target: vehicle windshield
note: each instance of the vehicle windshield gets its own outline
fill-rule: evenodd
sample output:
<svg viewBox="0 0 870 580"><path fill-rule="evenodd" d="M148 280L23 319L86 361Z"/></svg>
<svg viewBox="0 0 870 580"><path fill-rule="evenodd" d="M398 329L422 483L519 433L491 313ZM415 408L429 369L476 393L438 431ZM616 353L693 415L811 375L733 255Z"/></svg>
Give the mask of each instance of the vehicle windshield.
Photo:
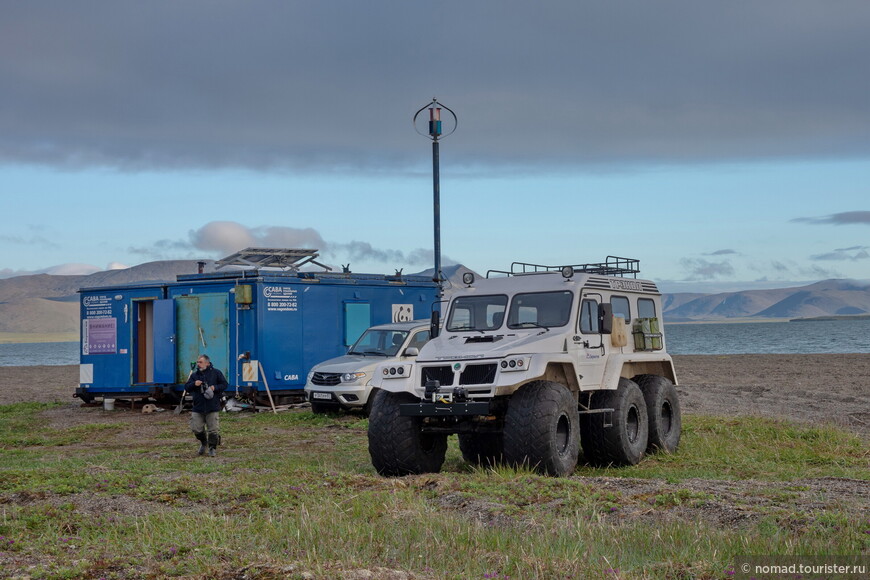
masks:
<svg viewBox="0 0 870 580"><path fill-rule="evenodd" d="M507 295L485 295L483 296L468 296L456 298L453 302L446 326L447 331L479 331L494 330L501 327L507 303Z"/></svg>
<svg viewBox="0 0 870 580"><path fill-rule="evenodd" d="M508 327L512 329L541 327L545 328L565 326L569 321L573 297L572 291L562 291L560 292L549 292L518 294L513 298L508 315Z"/></svg>
<svg viewBox="0 0 870 580"><path fill-rule="evenodd" d="M397 355L408 334L408 331L398 330L368 329L363 334L351 348L347 354L351 354L392 357Z"/></svg>

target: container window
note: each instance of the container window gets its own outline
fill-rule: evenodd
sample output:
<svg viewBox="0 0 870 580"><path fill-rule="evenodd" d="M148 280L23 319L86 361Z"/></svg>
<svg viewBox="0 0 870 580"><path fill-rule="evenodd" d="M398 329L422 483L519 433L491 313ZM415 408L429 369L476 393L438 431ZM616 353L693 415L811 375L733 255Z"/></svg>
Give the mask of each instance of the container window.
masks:
<svg viewBox="0 0 870 580"><path fill-rule="evenodd" d="M355 343L365 330L371 326L371 308L369 303L345 303L345 346L349 346Z"/></svg>
<svg viewBox="0 0 870 580"><path fill-rule="evenodd" d="M638 318L656 318L655 302L650 299L642 298L638 300Z"/></svg>

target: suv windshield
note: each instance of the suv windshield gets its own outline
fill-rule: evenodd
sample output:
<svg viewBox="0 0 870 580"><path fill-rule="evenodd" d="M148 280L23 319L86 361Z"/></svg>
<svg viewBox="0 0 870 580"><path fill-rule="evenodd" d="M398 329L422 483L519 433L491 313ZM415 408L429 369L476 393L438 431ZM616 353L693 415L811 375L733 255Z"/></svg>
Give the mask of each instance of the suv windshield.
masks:
<svg viewBox="0 0 870 580"><path fill-rule="evenodd" d="M454 300L446 326L447 331L463 331L476 330L481 331L497 329L501 326L507 303L507 295L489 295L487 296L473 296L459 297Z"/></svg>
<svg viewBox="0 0 870 580"><path fill-rule="evenodd" d="M391 357L396 356L408 333L407 331L394 330L383 330L369 329L361 336L348 352L348 354L369 355L379 355L387 357Z"/></svg>
<svg viewBox="0 0 870 580"><path fill-rule="evenodd" d="M569 290L560 292L550 292L518 294L513 298L508 316L508 327L514 329L521 328L542 327L547 328L565 326L569 321L573 295Z"/></svg>

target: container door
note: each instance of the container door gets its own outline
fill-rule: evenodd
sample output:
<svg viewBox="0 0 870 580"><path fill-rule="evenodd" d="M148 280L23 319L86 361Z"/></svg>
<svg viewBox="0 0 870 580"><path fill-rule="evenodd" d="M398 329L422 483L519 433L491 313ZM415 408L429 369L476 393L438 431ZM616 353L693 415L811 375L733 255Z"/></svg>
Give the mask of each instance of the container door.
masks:
<svg viewBox="0 0 870 580"><path fill-rule="evenodd" d="M179 382L186 382L191 366L195 362L200 354L208 355L213 365L227 375L229 353L228 330L228 300L226 294L203 294L199 295L180 296L175 299L177 316L177 377Z"/></svg>
<svg viewBox="0 0 870 580"><path fill-rule="evenodd" d="M175 322L175 308L173 299L164 299L153 301L154 371L154 383L175 384L176 349Z"/></svg>

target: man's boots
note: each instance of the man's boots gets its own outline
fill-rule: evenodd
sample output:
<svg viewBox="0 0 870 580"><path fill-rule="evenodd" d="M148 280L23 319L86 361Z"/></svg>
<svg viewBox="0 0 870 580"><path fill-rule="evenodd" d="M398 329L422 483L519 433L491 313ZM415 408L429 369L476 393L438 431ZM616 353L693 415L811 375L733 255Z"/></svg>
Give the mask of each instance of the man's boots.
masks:
<svg viewBox="0 0 870 580"><path fill-rule="evenodd" d="M209 456L214 457L216 456L216 448L220 442L220 438L219 434L213 433L209 433L208 438Z"/></svg>
<svg viewBox="0 0 870 580"><path fill-rule="evenodd" d="M199 433L195 433L195 437L199 440L201 444L198 451L198 455L204 455L206 452L207 440L206 435L203 431Z"/></svg>

